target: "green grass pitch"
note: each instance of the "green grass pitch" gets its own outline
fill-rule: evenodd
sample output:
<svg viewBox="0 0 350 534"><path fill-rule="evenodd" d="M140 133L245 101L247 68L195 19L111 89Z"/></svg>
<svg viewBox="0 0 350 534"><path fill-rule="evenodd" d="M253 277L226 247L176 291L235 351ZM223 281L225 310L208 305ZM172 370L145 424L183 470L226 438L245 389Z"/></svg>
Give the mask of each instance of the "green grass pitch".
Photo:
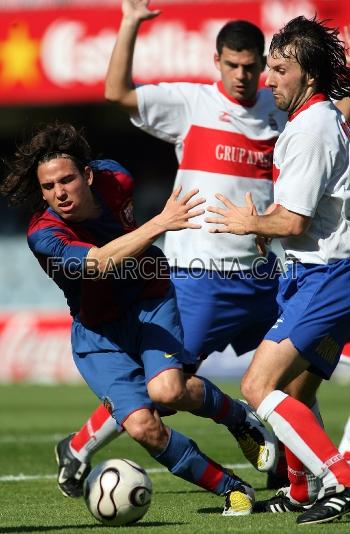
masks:
<svg viewBox="0 0 350 534"><path fill-rule="evenodd" d="M97 404L95 399L86 386L40 386L16 385L0 387L1 424L0 441L0 533L90 533L110 532L117 527L104 527L95 521L86 509L83 499L74 500L63 497L56 488L53 448L57 440L78 428ZM296 514L262 514L239 518L221 517L223 498L208 493L161 470L159 465L149 457L145 451L125 435L109 444L95 455L93 463L114 457L133 459L149 470L154 489L151 507L144 519L134 526L117 528L118 532L150 534L170 534L178 532L183 534L235 532L239 533L304 532L345 534L350 532L350 517L344 518L339 522L322 526L296 526ZM167 423L192 437L208 455L224 464L236 464L235 472L256 487L258 499L266 498L274 493L265 489L266 476L257 472L249 466L226 429L211 422L185 413L166 419ZM328 431L337 444L341 436L342 428L350 412L349 386L325 382L321 387L319 398L324 420ZM239 395L238 385L223 384L223 389L234 396Z"/></svg>

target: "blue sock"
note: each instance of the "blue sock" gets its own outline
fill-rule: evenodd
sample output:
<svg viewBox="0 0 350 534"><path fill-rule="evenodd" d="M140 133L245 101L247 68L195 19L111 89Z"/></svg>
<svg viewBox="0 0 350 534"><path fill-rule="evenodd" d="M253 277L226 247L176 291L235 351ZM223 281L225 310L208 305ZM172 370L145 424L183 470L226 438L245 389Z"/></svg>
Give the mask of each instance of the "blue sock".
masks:
<svg viewBox="0 0 350 534"><path fill-rule="evenodd" d="M157 461L166 467L172 474L201 487L218 495L222 495L236 486L241 480L236 478L225 470L224 468L210 459L201 452L195 442L186 436L170 428L170 434L169 441L165 449L160 453L154 456Z"/></svg>
<svg viewBox="0 0 350 534"><path fill-rule="evenodd" d="M197 416L213 419L217 424L223 424L228 427L230 431L233 431L244 423L246 416L245 410L241 403L231 398L223 392L210 381L203 377L198 377L203 381L204 387L204 401L202 407L190 413L192 413Z"/></svg>

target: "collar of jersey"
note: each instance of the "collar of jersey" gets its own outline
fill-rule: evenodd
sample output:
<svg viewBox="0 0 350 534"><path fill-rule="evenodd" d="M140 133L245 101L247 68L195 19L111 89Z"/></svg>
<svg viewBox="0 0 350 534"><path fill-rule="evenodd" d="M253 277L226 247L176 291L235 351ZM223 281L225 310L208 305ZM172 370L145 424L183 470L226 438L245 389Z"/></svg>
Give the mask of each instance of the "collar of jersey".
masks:
<svg viewBox="0 0 350 534"><path fill-rule="evenodd" d="M82 221L70 221L68 222L63 219L54 209L49 206L46 211L50 214L55 218L64 223L65 225L70 226L79 225L85 223L87 219L86 219Z"/></svg>
<svg viewBox="0 0 350 534"><path fill-rule="evenodd" d="M292 121L297 115L303 111L304 111L313 105L319 102L327 101L328 99L327 95L323 93L319 92L321 93L316 93L312 95L309 99L304 102L304 104L288 117L288 121Z"/></svg>
<svg viewBox="0 0 350 534"><path fill-rule="evenodd" d="M217 87L219 91L220 92L229 100L233 103L240 105L244 107L253 107L255 104L257 99L251 100L240 100L240 101L234 98L227 93L221 80L217 82Z"/></svg>

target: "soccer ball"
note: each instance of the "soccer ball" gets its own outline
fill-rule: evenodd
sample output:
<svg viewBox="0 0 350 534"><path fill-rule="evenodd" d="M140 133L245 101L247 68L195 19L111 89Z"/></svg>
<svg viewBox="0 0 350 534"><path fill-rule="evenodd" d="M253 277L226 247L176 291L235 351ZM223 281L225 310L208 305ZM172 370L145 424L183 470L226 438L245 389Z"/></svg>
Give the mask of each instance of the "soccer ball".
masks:
<svg viewBox="0 0 350 534"><path fill-rule="evenodd" d="M144 516L150 506L152 490L152 483L145 470L133 461L125 459L112 459L97 465L89 474L84 483L84 496L86 504L89 510L94 517L105 525L116 526L124 525L135 522Z"/></svg>

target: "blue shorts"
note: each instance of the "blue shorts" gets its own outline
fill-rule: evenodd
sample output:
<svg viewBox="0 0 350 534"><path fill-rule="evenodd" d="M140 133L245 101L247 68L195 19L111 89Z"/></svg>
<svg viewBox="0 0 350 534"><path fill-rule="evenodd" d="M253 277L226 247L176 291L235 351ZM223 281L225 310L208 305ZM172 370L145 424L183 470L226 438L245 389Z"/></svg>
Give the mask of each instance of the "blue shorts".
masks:
<svg viewBox="0 0 350 534"><path fill-rule="evenodd" d="M79 371L91 389L108 408L120 425L133 412L142 408L155 408L147 393L147 383L154 377L167 369L182 368L183 350L183 334L173 288L172 286L165 298L146 300L136 304L120 319L94 330L84 327L77 316L72 324L72 345L74 361Z"/></svg>
<svg viewBox="0 0 350 534"><path fill-rule="evenodd" d="M310 362L309 371L329 380L337 364L344 344L349 339L350 325L350 260L341 260L325 265L319 265L295 263L289 266L286 275L281 277L278 298L278 302L281 308L281 314L277 321L264 338L278 343L288 337L303 357Z"/></svg>
<svg viewBox="0 0 350 534"><path fill-rule="evenodd" d="M275 322L278 316L278 306L276 302L279 275L276 269L276 258L275 254L270 254L269 259L262 263L256 271L224 272L179 268L171 270L171 279L175 287L178 306L184 331L185 361L189 364L194 364L200 355L207 355L214 351L223 351L227 345L231 344L238 356L256 348L262 340L266 333Z"/></svg>

